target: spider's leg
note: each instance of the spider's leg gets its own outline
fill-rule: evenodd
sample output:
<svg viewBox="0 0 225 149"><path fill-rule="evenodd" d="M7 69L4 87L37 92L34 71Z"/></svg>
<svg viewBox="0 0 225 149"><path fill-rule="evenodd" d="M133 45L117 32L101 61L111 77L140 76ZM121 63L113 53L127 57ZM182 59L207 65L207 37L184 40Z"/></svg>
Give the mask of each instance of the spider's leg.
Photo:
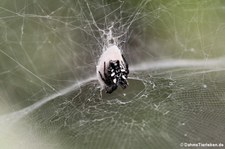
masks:
<svg viewBox="0 0 225 149"><path fill-rule="evenodd" d="M122 57L127 69L129 68L129 66L123 54L122 53Z"/></svg>
<svg viewBox="0 0 225 149"><path fill-rule="evenodd" d="M112 94L111 93L115 90L116 90L118 86L115 84L111 86L106 88L106 93Z"/></svg>
<svg viewBox="0 0 225 149"><path fill-rule="evenodd" d="M127 73L128 75L129 73L129 66L123 54L122 53L122 57L126 67Z"/></svg>
<svg viewBox="0 0 225 149"><path fill-rule="evenodd" d="M105 61L104 63L104 78L100 71L99 70L99 74L101 78L108 87L111 83L110 82L110 78L109 80L108 75L105 71L106 71Z"/></svg>
<svg viewBox="0 0 225 149"><path fill-rule="evenodd" d="M100 71L98 71L99 74L101 78L104 82L106 85L106 81L103 77Z"/></svg>
<svg viewBox="0 0 225 149"><path fill-rule="evenodd" d="M108 73L106 67L106 63L104 61L104 74L105 78L108 78Z"/></svg>
<svg viewBox="0 0 225 149"><path fill-rule="evenodd" d="M104 61L104 74L106 83L105 81L105 83L109 86L110 86L112 82L111 77L108 73L109 73L107 68L106 67L106 63Z"/></svg>

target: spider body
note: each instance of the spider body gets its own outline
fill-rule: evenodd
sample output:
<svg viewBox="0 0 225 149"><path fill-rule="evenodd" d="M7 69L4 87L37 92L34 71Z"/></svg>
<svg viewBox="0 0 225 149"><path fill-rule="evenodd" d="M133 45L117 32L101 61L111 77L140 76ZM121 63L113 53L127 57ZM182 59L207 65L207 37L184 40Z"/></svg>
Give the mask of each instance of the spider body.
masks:
<svg viewBox="0 0 225 149"><path fill-rule="evenodd" d="M128 64L124 57L121 53L120 49L116 46L115 45L110 47L102 54L102 55L100 58L99 63L97 67L97 73L98 79L102 87L102 89L105 89L107 93L111 93L115 90L116 90L118 86L121 86L124 90L128 85L127 78L129 73L129 69Z"/></svg>

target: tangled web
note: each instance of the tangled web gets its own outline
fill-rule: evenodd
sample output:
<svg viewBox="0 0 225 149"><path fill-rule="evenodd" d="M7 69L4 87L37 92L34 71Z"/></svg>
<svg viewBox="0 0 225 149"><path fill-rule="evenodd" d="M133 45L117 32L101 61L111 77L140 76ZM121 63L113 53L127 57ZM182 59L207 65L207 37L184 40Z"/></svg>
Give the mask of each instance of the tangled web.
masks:
<svg viewBox="0 0 225 149"><path fill-rule="evenodd" d="M153 0L132 1L127 2L119 0L115 1L106 0L96 1L63 0L59 1L47 0L30 0L12 1L2 0L0 7L0 30L1 34L0 51L0 148L6 149L31 148L57 149L86 148L96 149L115 148L135 148L182 148L181 143L205 143L224 144L225 132L225 81L224 74L225 68L224 45L225 23L223 18L224 2L220 1L208 0L196 2L175 0L168 2ZM100 88L95 76L95 67L104 47L115 42L122 49L130 64L131 72L129 79L129 87L125 90L119 89L112 94L100 94Z"/></svg>

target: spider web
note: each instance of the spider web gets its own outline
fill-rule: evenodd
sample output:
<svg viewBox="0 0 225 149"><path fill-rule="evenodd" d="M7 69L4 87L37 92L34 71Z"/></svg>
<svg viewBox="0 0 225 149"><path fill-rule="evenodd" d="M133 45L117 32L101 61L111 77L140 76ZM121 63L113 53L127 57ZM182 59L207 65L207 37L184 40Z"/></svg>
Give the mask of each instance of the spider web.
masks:
<svg viewBox="0 0 225 149"><path fill-rule="evenodd" d="M0 127L0 148L7 149L13 149L40 148L53 149L89 148L93 149L108 148L182 148L181 143L224 143L225 133L225 80L224 76L225 66L224 37L225 32L224 11L225 2L217 0L193 1L178 0L166 1L159 0L125 1L109 1L103 0L95 1L63 0L59 1L47 0L27 0L13 1L2 0L0 6ZM95 76L95 67L104 47L109 43L109 37L114 39L127 58L130 65L129 87L125 90L119 89L112 94L100 94L100 88ZM111 30L113 34L108 34Z"/></svg>

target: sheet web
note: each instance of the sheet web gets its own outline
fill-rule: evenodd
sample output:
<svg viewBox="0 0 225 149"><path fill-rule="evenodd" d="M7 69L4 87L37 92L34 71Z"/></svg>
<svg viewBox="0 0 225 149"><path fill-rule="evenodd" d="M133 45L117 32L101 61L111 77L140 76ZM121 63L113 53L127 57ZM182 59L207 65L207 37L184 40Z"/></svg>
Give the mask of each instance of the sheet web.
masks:
<svg viewBox="0 0 225 149"><path fill-rule="evenodd" d="M139 2L131 1L50 1L2 1L0 7L0 26L1 30L0 57L0 133L0 148L44 148L48 149L91 148L182 148L185 143L224 143L225 119L225 81L224 76L225 64L223 40L224 34L223 8L224 4L220 1L191 2L174 0L169 2L159 1L148 1L144 0ZM130 65L129 87L125 90L119 89L114 93L109 95L104 93L101 97L99 85L95 76L95 67L103 49L107 44L110 29L115 40L126 56Z"/></svg>

